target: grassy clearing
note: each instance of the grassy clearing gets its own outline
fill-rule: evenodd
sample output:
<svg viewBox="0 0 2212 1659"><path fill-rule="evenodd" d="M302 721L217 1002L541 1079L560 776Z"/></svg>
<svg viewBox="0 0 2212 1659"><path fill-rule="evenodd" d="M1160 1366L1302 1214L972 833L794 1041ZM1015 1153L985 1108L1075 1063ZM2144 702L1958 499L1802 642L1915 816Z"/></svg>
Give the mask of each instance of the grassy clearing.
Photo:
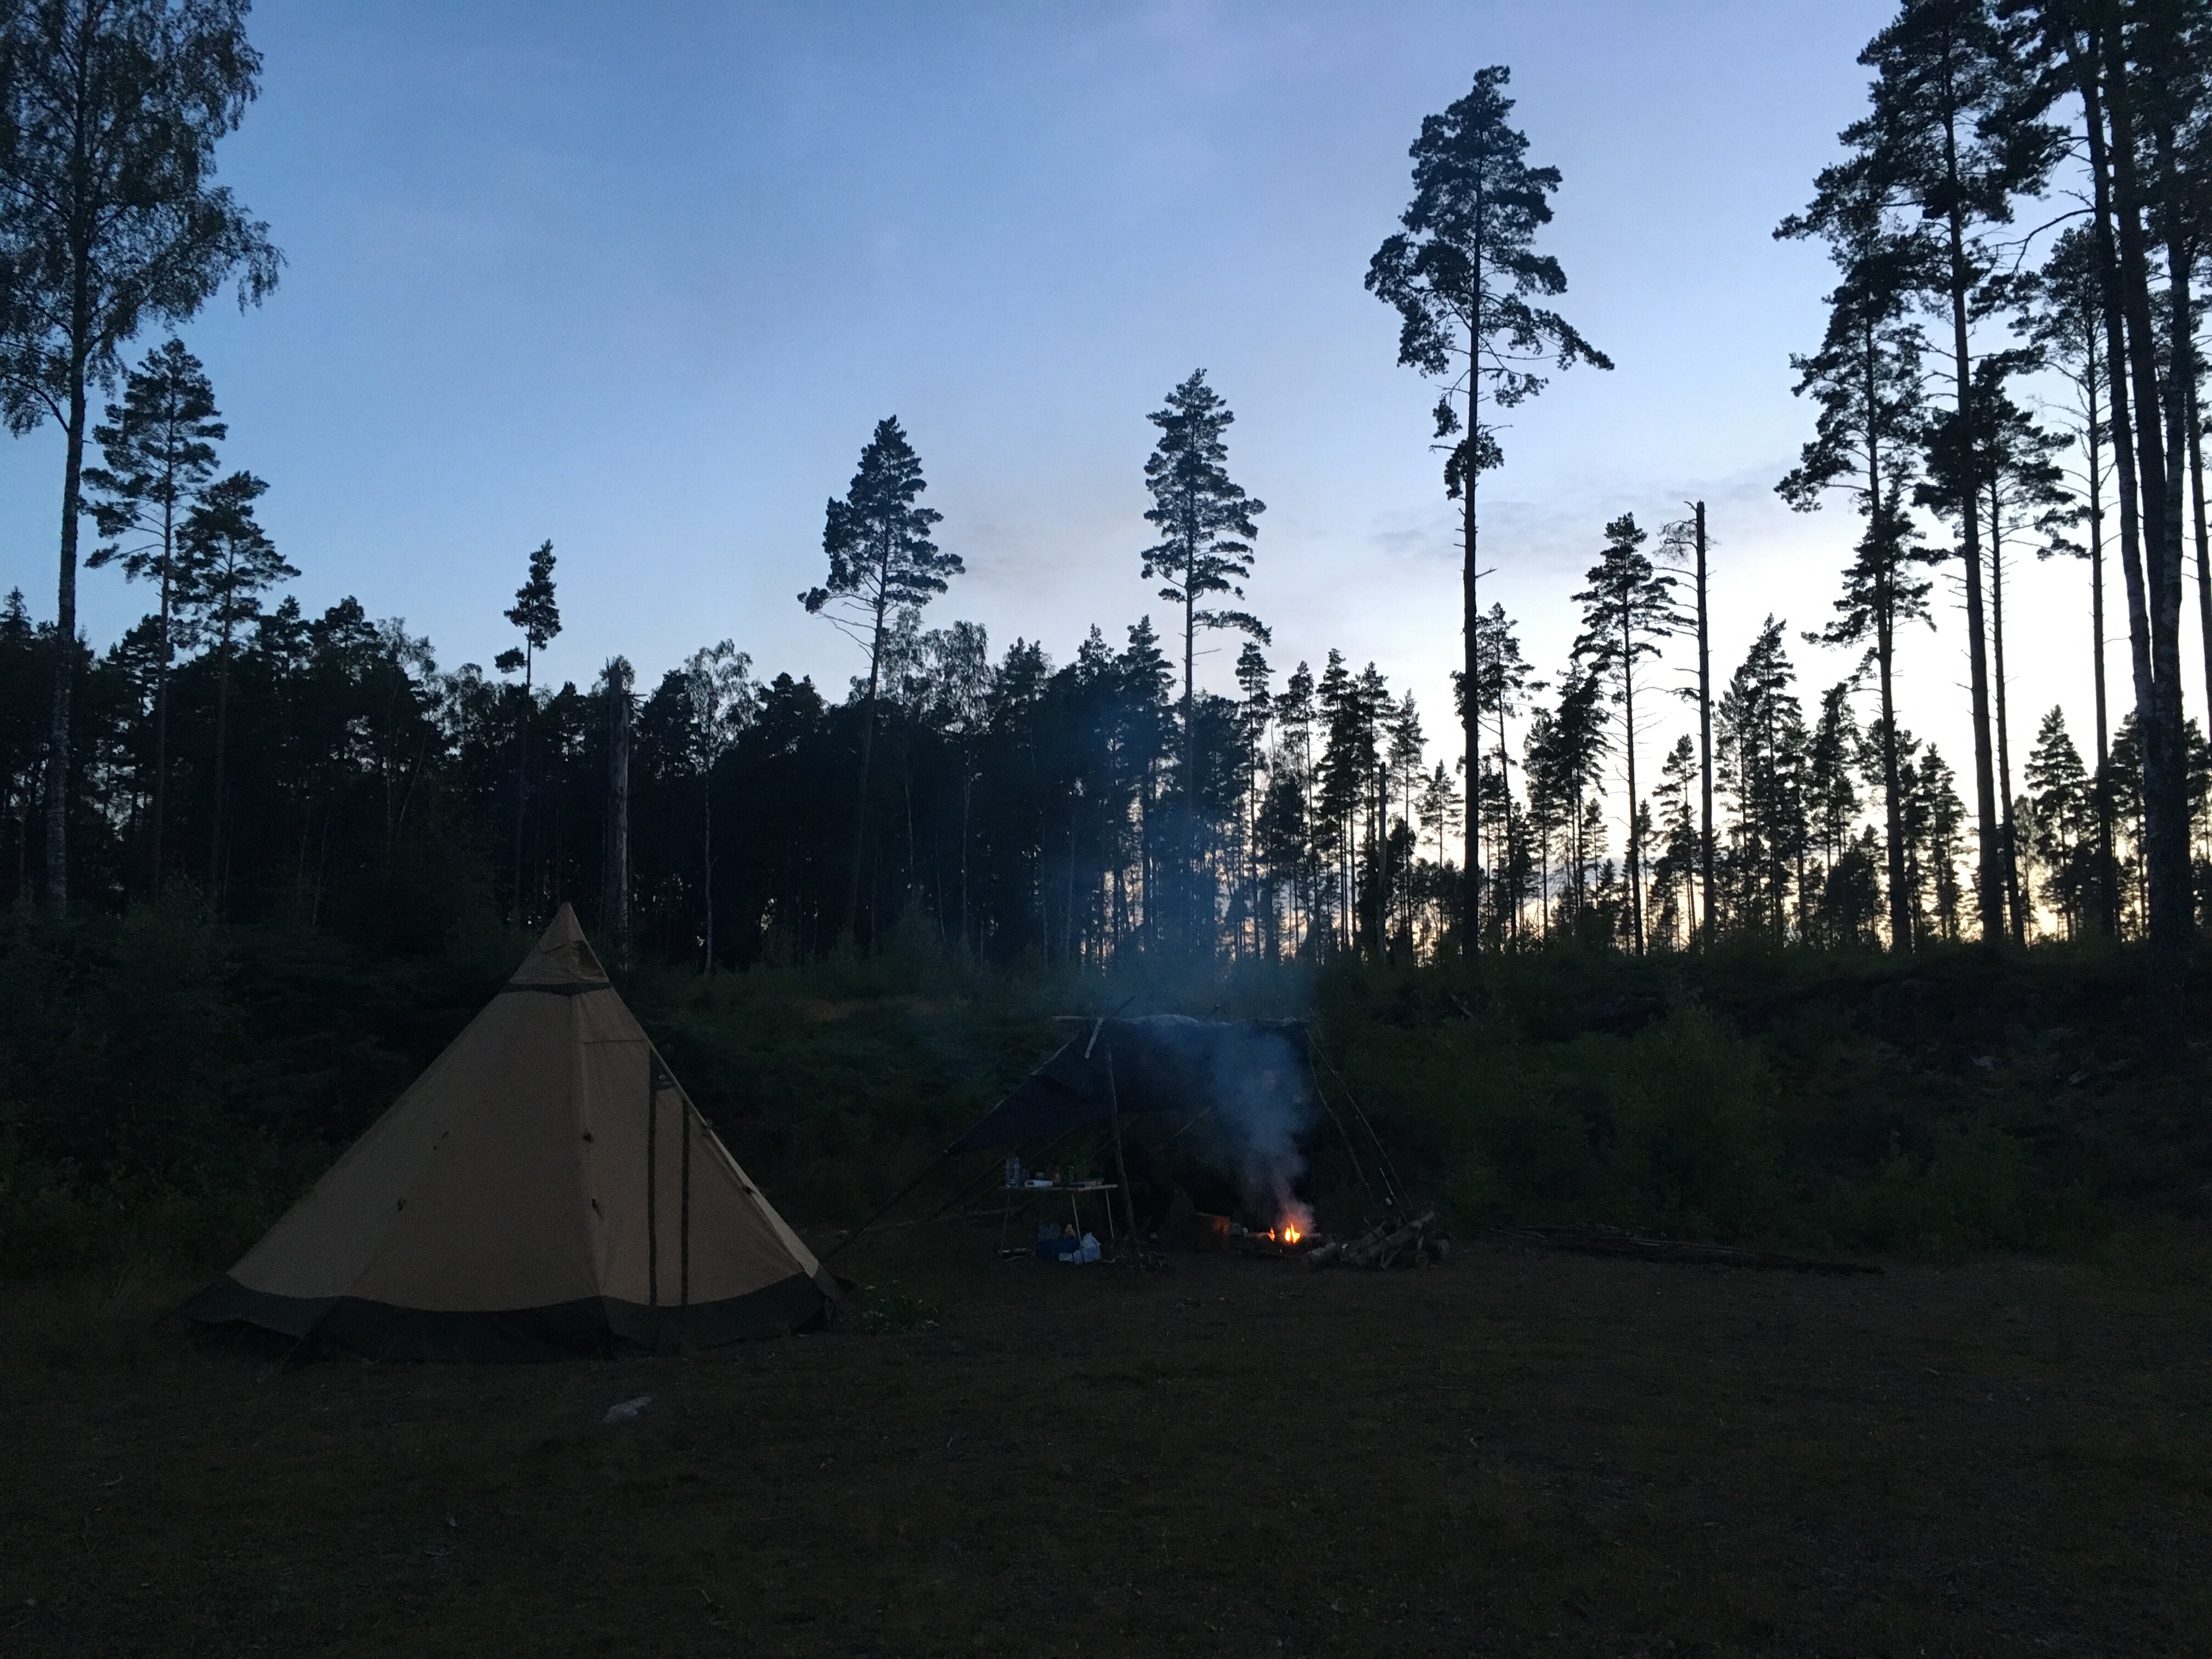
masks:
<svg viewBox="0 0 2212 1659"><path fill-rule="evenodd" d="M761 1654L1583 1655L1626 1659L1883 1653L2191 1655L2212 1624L2212 1385L2198 1300L2082 1267L1999 1257L1848 1280L1468 1251L1444 1269L1377 1277L1212 1255L1158 1273L992 1261L976 1234L927 1247L911 1233L861 1254L872 1321L705 1358L506 1367L382 1366L339 1360L286 1369L261 1345L190 1340L164 1316L187 1280L142 1279L0 1290L12 1342L0 1370L0 1417L15 1427L0 1496L0 1651L16 1655ZM630 1424L602 1425L608 1405L653 1398Z"/></svg>

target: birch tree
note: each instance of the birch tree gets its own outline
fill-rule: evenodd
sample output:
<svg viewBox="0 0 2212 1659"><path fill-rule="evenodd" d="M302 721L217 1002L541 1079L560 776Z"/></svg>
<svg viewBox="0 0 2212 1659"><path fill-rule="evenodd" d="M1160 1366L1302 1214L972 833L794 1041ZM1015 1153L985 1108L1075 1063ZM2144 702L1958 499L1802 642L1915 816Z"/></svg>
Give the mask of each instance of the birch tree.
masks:
<svg viewBox="0 0 2212 1659"><path fill-rule="evenodd" d="M64 433L56 633L46 778L44 897L58 912L69 902L68 811L80 523L90 391L113 384L121 348L148 323L180 325L235 274L242 307L273 289L282 259L261 224L214 179L216 144L237 127L258 90L259 57L246 38L246 0L10 0L0 20L0 269L6 270L6 305L0 319L0 402L12 430L26 433L52 417Z"/></svg>

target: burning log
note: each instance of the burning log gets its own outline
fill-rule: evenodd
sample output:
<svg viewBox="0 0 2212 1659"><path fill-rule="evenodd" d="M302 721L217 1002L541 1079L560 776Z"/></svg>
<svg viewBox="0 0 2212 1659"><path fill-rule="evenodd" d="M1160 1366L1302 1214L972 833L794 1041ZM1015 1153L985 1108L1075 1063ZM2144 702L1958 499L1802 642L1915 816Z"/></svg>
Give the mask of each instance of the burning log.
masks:
<svg viewBox="0 0 2212 1659"><path fill-rule="evenodd" d="M1309 1267L1318 1269L1335 1263L1377 1271L1396 1267L1410 1267L1443 1261L1448 1249L1447 1241L1429 1231L1435 1219L1433 1212L1426 1212L1403 1224L1379 1223L1358 1240L1321 1246L1307 1254Z"/></svg>

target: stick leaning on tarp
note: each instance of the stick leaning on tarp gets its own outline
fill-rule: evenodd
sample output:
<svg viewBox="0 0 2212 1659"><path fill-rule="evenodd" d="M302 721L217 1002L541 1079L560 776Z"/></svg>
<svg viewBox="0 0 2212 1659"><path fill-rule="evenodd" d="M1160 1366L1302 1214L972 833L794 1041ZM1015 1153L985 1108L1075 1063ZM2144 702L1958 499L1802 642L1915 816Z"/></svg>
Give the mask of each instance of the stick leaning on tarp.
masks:
<svg viewBox="0 0 2212 1659"><path fill-rule="evenodd" d="M902 1201L927 1181L952 1156L952 1148L949 1147L927 1167L859 1227L854 1230L820 1259L825 1262L839 1255L864 1233L872 1228ZM998 1110L998 1103L953 1141L952 1147L956 1147ZM1091 1041L1094 1045L1106 1019L1116 1017L1135 999L1133 994L1123 1001L1112 1015L1097 1019ZM1127 1188L1124 1175L1124 1192Z"/></svg>

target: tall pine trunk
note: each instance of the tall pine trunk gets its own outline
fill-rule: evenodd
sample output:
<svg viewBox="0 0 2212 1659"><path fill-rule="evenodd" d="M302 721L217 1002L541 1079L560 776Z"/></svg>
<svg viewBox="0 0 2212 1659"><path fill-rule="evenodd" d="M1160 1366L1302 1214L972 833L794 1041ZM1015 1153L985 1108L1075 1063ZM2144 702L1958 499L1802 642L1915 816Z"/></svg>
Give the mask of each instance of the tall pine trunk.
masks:
<svg viewBox="0 0 2212 1659"><path fill-rule="evenodd" d="M80 264L73 341L58 567L56 642L48 744L46 811L45 882L46 905L57 915L66 912L69 899L68 811L72 759L72 718L76 627L76 582L87 405L85 336L88 330L86 278Z"/></svg>
<svg viewBox="0 0 2212 1659"><path fill-rule="evenodd" d="M1997 483L1993 470L1990 528L1990 611L1995 724L2001 799L2001 826L2006 899L2011 937L2016 945L2025 945L2026 923L2019 876L2015 817L2009 756L2008 703L2003 635L2003 559Z"/></svg>
<svg viewBox="0 0 2212 1659"><path fill-rule="evenodd" d="M2099 917L2106 935L2117 939L2119 930L2119 899L2114 847L2114 805L2111 784L2108 690L2107 687L2102 442L2096 387L2100 384L2099 352L2103 349L2094 325L2086 343L2087 428L2085 436L2087 471L2096 769L2094 788L2097 826L2096 858Z"/></svg>
<svg viewBox="0 0 2212 1659"><path fill-rule="evenodd" d="M1890 940L1892 952L1915 949L1905 847L1903 783L1900 773L1894 697L1895 568L1897 552L1882 488L1878 414L1880 409L1878 342L1874 321L1870 316L1865 322L1864 357L1869 502L1869 534L1879 562L1875 622L1879 691Z"/></svg>
<svg viewBox="0 0 2212 1659"><path fill-rule="evenodd" d="M869 680L865 701L863 731L854 820L852 862L844 931L857 941L857 917L865 845L865 829L888 599L889 569L891 555L890 533L887 530L879 561L871 649Z"/></svg>
<svg viewBox="0 0 2212 1659"><path fill-rule="evenodd" d="M167 742L168 692L173 652L172 625L173 599L174 487L164 494L160 577L158 641L155 701L155 753L151 832L151 894L158 899L163 884Z"/></svg>
<svg viewBox="0 0 2212 1659"><path fill-rule="evenodd" d="M1483 789L1480 767L1477 492L1480 451L1480 434L1482 267L1480 234L1477 234L1473 290L1477 297L1468 324L1468 379L1465 463L1462 469L1463 565L1463 691L1461 709L1467 784L1462 915L1462 954L1471 957L1480 951L1481 917L1480 830Z"/></svg>
<svg viewBox="0 0 2212 1659"><path fill-rule="evenodd" d="M1628 803L1626 862L1629 883L1634 952L1639 957L1646 953L1646 945L1642 894L1635 747L1636 732L1633 708L1633 638L1626 611L1623 617L1623 728Z"/></svg>
<svg viewBox="0 0 2212 1659"><path fill-rule="evenodd" d="M526 665L525 696L518 736L517 764L517 805L514 831L512 915L518 926L526 920L523 910L525 840L527 810L526 763L534 710L533 674L534 646L526 634Z"/></svg>
<svg viewBox="0 0 2212 1659"><path fill-rule="evenodd" d="M1194 951L1198 943L1199 837L1194 709L1194 642L1196 597L1192 587L1196 561L1196 529L1187 527L1190 560L1182 574L1186 608L1184 651L1182 808L1180 834L1181 931L1182 949Z"/></svg>
<svg viewBox="0 0 2212 1659"><path fill-rule="evenodd" d="M2202 365L2192 358L2185 383L2187 403L2189 463L2197 567L2200 632L2204 652L2208 715L2212 718L2212 543L2208 542L2207 506L2203 472L2199 384Z"/></svg>
<svg viewBox="0 0 2212 1659"><path fill-rule="evenodd" d="M1500 815L1498 830L1492 838L1493 902L1501 954L1508 948L1509 939L1518 942L1522 906L1517 894L1509 907L1507 884L1516 866L1505 704L1501 664L1500 695L1497 710L1498 739ZM1441 828L1439 836L1439 864L1444 856Z"/></svg>
<svg viewBox="0 0 2212 1659"><path fill-rule="evenodd" d="M704 908L704 958L702 974L711 976L714 968L714 909L713 887L712 758L702 768L702 895Z"/></svg>
<svg viewBox="0 0 2212 1659"><path fill-rule="evenodd" d="M1978 496L1970 473L1960 493L1961 551L1965 569L1978 838L1978 910L1984 941L1995 943L2003 933L2002 836L1996 811ZM1965 248L1964 208L1960 205L1955 112L1947 112L1944 120L1946 177L1951 199L1948 219L1949 289L1957 428L1971 454L1972 428L1972 362L1968 328L1972 278Z"/></svg>
<svg viewBox="0 0 2212 1659"><path fill-rule="evenodd" d="M629 667L619 659L608 669L608 735L605 828L602 856L601 927L609 933L616 961L627 965L629 925L629 822L631 713Z"/></svg>
<svg viewBox="0 0 2212 1659"><path fill-rule="evenodd" d="M206 891L210 903L222 913L221 877L223 866L224 802L226 779L228 706L233 641L233 622L227 613L224 622L218 664L210 852Z"/></svg>
<svg viewBox="0 0 2212 1659"><path fill-rule="evenodd" d="M2161 397L2149 298L2149 247L2142 217L2144 193L2136 165L2136 140L2124 50L2116 32L2106 40L2112 216L2119 246L2119 288L2133 395L2136 472L2142 505L2142 567L2149 657L2137 692L2143 751L2148 915L2154 985L2171 1017L2185 975L2193 908L2189 881L2185 781L2181 750L2179 640L2181 495L2178 461L2161 425L2179 434L2180 403L2178 396ZM2185 259L2172 272L2177 340L2185 340L2190 311Z"/></svg>
<svg viewBox="0 0 2212 1659"><path fill-rule="evenodd" d="M2091 163L2093 228L2101 289L2106 373L2118 506L2123 588L2128 612L2131 683L2147 774L2149 770L2148 727L2154 720L2149 620L2142 559L2141 502L2125 329L2120 291L2121 269L2117 246L2111 153L2106 139L2099 60L2100 47L2093 36L2085 50L2077 38L2069 37L2069 52L2084 110L2084 130ZM2108 782L2103 794L2107 911L2116 935L2120 923L2118 866L2113 848L2116 807Z"/></svg>
<svg viewBox="0 0 2212 1659"><path fill-rule="evenodd" d="M1694 504L1694 517L1701 793L1700 854L1705 913L1703 926L1705 942L1709 947L1716 939L1716 845L1714 831L1714 768L1711 724L1712 708L1708 616L1706 507L1701 500Z"/></svg>
<svg viewBox="0 0 2212 1659"><path fill-rule="evenodd" d="M2185 182L2176 154L2177 138L2170 126L2162 126L2155 138L2168 283L2168 373L2164 387L2166 474L2163 507L2164 580L2159 610L2172 670L2160 686L2169 746L2168 831L2163 851L2168 886L2166 916L2170 935L2155 951L2168 960L2169 1017L2182 1014L2182 989L2196 933L2196 896L2191 861L2187 739L2182 689L2180 620L2186 552L2185 470L2189 439L2190 383L2193 377L2195 319L2192 276L2197 254L2184 211Z"/></svg>

